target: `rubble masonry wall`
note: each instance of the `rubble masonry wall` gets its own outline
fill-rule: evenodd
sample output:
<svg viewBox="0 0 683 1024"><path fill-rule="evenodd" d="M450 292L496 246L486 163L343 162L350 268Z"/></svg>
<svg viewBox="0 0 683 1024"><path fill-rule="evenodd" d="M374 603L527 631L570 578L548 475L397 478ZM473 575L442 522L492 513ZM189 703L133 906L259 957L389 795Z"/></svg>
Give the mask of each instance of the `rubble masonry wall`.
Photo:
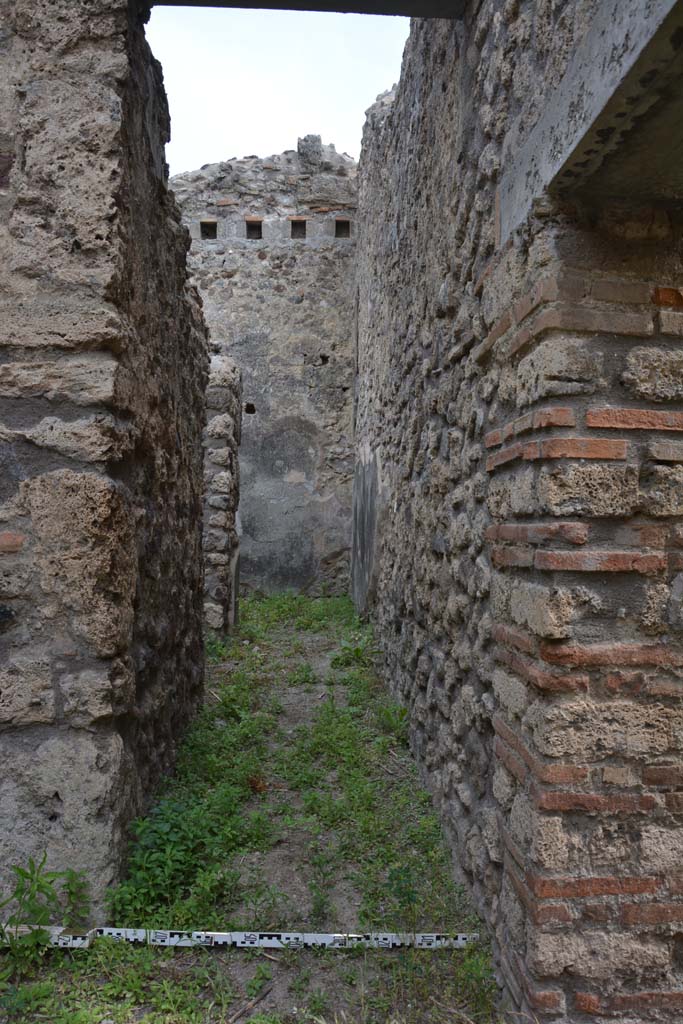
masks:
<svg viewBox="0 0 683 1024"><path fill-rule="evenodd" d="M174 177L171 183L193 240L188 265L202 296L214 354L238 363L243 377L243 414L240 456L240 578L244 588L274 591L289 587L310 593L346 593L348 589L353 455L352 424L355 351L354 304L356 165L351 159L322 144L318 136L306 136L295 150L263 159L255 157L229 160ZM220 507L207 510L207 565L224 558L225 531ZM221 601L207 594L207 619L212 626L221 626ZM337 237L340 222L348 226L349 237ZM208 476L217 458L215 452L207 464Z"/></svg>
<svg viewBox="0 0 683 1024"><path fill-rule="evenodd" d="M353 555L353 595L375 618L388 681L410 710L412 743L451 837L457 862L495 936L497 964L512 1010L549 1021L664 1020L683 1006L680 937L683 914L683 709L682 704L683 380L680 222L663 205L571 207L543 199L505 247L497 242L496 187L502 165L532 128L580 39L589 30L595 3L552 4L543 0L487 0L469 6L464 22L414 22L396 97L384 97L369 113L359 177L359 383Z"/></svg>
<svg viewBox="0 0 683 1024"><path fill-rule="evenodd" d="M170 129L159 67L149 53L140 19L124 0L92 0L87 5L66 0L4 0L0 5L2 75L0 79L0 231L3 259L0 269L0 754L0 879L8 881L10 866L48 849L50 867L84 869L91 880L96 906L120 868L125 826L173 758L176 741L196 706L202 687L201 438L207 370L207 340L198 298L186 279L187 232L166 189L163 145Z"/></svg>

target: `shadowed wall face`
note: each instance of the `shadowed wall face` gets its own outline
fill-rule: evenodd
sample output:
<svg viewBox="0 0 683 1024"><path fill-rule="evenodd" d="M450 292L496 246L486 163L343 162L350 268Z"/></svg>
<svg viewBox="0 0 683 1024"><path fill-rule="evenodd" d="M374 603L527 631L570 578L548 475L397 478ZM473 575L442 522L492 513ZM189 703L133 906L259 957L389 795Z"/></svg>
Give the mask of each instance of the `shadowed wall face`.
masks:
<svg viewBox="0 0 683 1024"><path fill-rule="evenodd" d="M233 359L242 369L243 391L240 460L240 577L243 587L275 592L290 587L310 593L344 593L348 591L352 476L353 468L352 427L354 356L353 284L355 243L356 167L353 161L313 136L300 140L299 149L265 159L253 157L216 164L172 178L172 184L193 239L188 265L202 296L214 353Z"/></svg>
<svg viewBox="0 0 683 1024"><path fill-rule="evenodd" d="M185 279L187 235L165 186L164 143L170 130L159 66L151 58L141 25L122 2L93 2L75 11L70 0L38 4L12 0L0 4L3 27L0 126L0 233L4 257L0 271L0 442L2 449L0 508L0 757L6 768L0 781L0 879L6 883L10 865L48 850L50 867L83 869L91 877L96 905L120 868L125 826L173 758L176 740L196 705L202 685L201 437L207 365L206 334L197 297Z"/></svg>

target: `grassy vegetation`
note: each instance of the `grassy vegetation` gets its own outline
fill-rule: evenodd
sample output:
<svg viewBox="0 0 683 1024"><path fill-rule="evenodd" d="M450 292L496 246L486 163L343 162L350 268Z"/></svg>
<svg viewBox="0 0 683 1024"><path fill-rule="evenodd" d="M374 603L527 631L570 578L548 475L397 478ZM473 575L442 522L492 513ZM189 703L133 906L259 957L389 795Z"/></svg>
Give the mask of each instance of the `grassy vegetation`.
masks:
<svg viewBox="0 0 683 1024"><path fill-rule="evenodd" d="M408 751L405 711L390 700L374 672L372 631L358 621L346 598L312 599L283 595L243 602L241 628L233 638L211 637L206 647L210 667L206 703L184 740L174 777L167 781L151 814L134 824L126 880L110 894L109 920L115 925L216 929L291 928L465 931L479 929L462 891L452 881L450 857ZM416 1024L496 1020L489 954L484 944L463 951L382 953L370 951L326 952L159 951L101 941L90 952L52 953L20 965L6 958L5 983L0 982L0 1022L43 1021L63 1024L166 1024L250 1021L254 1024Z"/></svg>

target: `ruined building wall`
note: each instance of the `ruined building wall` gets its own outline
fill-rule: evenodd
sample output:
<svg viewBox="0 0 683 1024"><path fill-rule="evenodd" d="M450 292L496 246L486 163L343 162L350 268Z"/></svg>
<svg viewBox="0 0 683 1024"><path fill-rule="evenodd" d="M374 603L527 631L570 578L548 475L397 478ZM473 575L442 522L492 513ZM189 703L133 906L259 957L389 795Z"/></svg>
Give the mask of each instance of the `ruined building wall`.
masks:
<svg viewBox="0 0 683 1024"><path fill-rule="evenodd" d="M240 578L245 587L274 591L290 586L313 593L345 593L348 588L353 453L352 430L354 355L353 281L355 241L356 167L353 161L311 135L300 142L298 150L263 159L253 157L205 166L200 170L175 176L171 183L192 236L189 267L202 296L214 354L234 360L243 374L243 419L240 458ZM207 513L208 562L214 557L214 546L223 544L215 510ZM207 598L212 626L219 622L216 600Z"/></svg>
<svg viewBox="0 0 683 1024"><path fill-rule="evenodd" d="M513 1009L544 1021L671 1020L683 1007L680 943L682 876L683 667L681 600L683 375L681 229L670 209L618 207L604 199L572 207L541 200L507 246L496 238L496 185L501 168L530 131L595 13L595 2L560 4L487 0L470 6L463 24L414 22L396 98L385 97L369 114L360 169L358 466L355 486L353 588L358 605L371 607L383 650L387 678L410 709L412 743L452 838L456 860L494 934L498 970Z"/></svg>
<svg viewBox="0 0 683 1024"><path fill-rule="evenodd" d="M207 419L204 434L204 522L203 545L205 567L204 594L204 616L206 625L213 630L225 632L235 625L238 617L238 579L239 541L236 522L239 499L239 466L238 457L242 421L241 398L242 394L240 370L229 357L215 354L211 359L208 390L206 395Z"/></svg>
<svg viewBox="0 0 683 1024"><path fill-rule="evenodd" d="M199 698L202 681L201 605L202 581L201 523L203 395L207 373L207 342L198 299L185 277L187 234L166 189L163 150L169 127L159 65L151 59L139 20L124 0L95 0L74 10L72 0L3 0L0 94L0 232L2 243L0 341L0 759L0 883L8 881L9 866L48 849L50 867L83 869L92 881L96 903L119 869L125 825L173 758L175 742Z"/></svg>

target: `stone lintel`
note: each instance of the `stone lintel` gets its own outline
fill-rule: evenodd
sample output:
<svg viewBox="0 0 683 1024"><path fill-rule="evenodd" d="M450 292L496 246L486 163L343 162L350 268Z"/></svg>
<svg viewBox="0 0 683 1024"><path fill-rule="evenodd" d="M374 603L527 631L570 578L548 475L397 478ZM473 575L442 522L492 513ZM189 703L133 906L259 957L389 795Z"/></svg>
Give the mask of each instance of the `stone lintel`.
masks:
<svg viewBox="0 0 683 1024"><path fill-rule="evenodd" d="M681 83L683 79L683 0L604 0L559 84L547 100L544 113L519 150L504 155L500 192L500 240L501 246L526 218L535 200L548 191L567 196L585 187L593 193L628 199L634 196L665 200L680 194L681 172L672 166L664 168L664 162L675 163L669 148L680 138ZM656 126L657 134L668 133L668 148L653 149L645 141ZM637 175L632 167L635 152L639 153Z"/></svg>
<svg viewBox="0 0 683 1024"><path fill-rule="evenodd" d="M197 7L248 8L347 13L361 13L379 15L393 15L426 18L454 19L462 17L466 0L395 0L330 0L309 0L305 2L294 0L281 0L277 2L238 0L231 2L227 0L154 0L151 6L188 6Z"/></svg>

